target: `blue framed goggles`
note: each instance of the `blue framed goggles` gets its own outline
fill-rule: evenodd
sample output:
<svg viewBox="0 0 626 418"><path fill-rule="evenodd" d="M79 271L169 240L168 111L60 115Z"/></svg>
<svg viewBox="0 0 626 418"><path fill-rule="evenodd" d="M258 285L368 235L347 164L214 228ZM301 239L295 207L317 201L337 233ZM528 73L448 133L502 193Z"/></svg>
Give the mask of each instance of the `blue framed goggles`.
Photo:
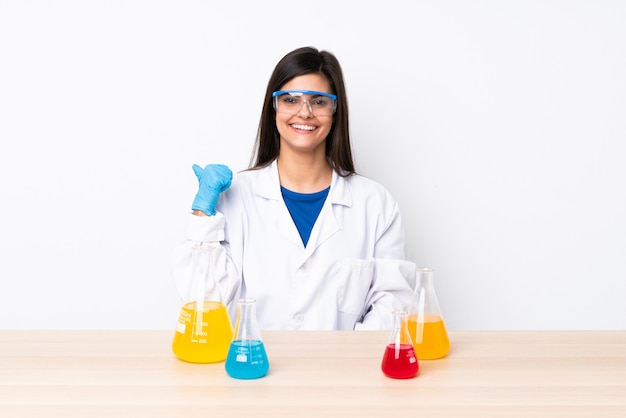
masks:
<svg viewBox="0 0 626 418"><path fill-rule="evenodd" d="M305 103L308 105L306 109L311 114L315 116L332 116L336 110L337 96L333 94L310 90L280 90L272 93L274 110L278 113L283 113L295 115L301 112Z"/></svg>

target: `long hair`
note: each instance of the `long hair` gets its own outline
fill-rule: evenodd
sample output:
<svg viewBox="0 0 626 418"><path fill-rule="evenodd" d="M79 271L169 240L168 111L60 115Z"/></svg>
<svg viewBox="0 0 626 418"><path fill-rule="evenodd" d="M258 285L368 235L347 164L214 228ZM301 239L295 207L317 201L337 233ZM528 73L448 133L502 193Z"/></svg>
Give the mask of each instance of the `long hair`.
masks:
<svg viewBox="0 0 626 418"><path fill-rule="evenodd" d="M272 93L295 77L310 74L319 74L323 76L329 81L332 91L337 97L337 104L332 127L326 139L326 158L333 169L341 176L348 176L355 173L349 135L348 108L342 69L337 59L331 52L321 51L311 47L303 47L292 51L283 57L276 66L268 82L256 139L250 163L250 168L255 169L267 166L278 157L280 149L280 138L275 119L276 115L273 105Z"/></svg>

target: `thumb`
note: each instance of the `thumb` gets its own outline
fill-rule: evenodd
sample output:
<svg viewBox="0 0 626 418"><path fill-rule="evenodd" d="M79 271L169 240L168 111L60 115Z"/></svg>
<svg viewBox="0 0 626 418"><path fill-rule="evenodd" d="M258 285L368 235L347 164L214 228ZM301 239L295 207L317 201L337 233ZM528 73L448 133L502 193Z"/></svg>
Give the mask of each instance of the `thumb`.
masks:
<svg viewBox="0 0 626 418"><path fill-rule="evenodd" d="M196 164L193 164L192 168L198 180L200 180L203 172L203 168Z"/></svg>

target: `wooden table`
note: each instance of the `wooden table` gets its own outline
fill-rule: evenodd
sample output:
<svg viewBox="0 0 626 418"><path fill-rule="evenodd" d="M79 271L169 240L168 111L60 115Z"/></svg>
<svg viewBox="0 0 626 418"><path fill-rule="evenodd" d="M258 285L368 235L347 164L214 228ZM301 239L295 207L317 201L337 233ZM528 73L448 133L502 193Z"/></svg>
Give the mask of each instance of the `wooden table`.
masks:
<svg viewBox="0 0 626 418"><path fill-rule="evenodd" d="M109 418L140 417L326 417L626 417L626 331L476 331L450 332L452 350L447 358L420 362L420 374L412 380L396 380L385 377L379 369L389 333L376 331L265 331L263 336L270 364L270 374L258 380L237 380L226 375L224 363L201 365L182 362L171 353L172 331L16 331L0 330L0 418L54 417Z"/></svg>

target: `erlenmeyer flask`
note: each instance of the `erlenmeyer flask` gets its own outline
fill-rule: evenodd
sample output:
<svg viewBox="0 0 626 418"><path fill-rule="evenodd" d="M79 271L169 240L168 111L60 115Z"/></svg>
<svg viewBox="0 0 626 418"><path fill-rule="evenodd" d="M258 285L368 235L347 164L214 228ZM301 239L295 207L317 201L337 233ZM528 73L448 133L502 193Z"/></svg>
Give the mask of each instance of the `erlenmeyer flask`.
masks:
<svg viewBox="0 0 626 418"><path fill-rule="evenodd" d="M213 274L214 268L214 245L203 243L192 248L193 266L193 279L186 298L180 312L172 344L172 349L175 355L182 360L195 363L211 363L225 361L230 343L232 339L232 327L229 316Z"/></svg>
<svg viewBox="0 0 626 418"><path fill-rule="evenodd" d="M269 369L269 363L264 345L258 325L256 317L256 300L253 298L243 298L238 301L237 317L234 334L228 353L225 365L226 372L232 377L240 379L253 379L262 377L266 375Z"/></svg>
<svg viewBox="0 0 626 418"><path fill-rule="evenodd" d="M408 327L418 358L422 360L431 359L438 359L446 356L450 349L450 343L442 315L435 292L433 283L434 275L434 270L429 268L417 269L416 286L413 296L412 303L409 310Z"/></svg>
<svg viewBox="0 0 626 418"><path fill-rule="evenodd" d="M418 374L419 364L411 339L407 326L407 311L394 311L394 327L391 334L384 352L381 368L385 375L392 378L405 379L414 377Z"/></svg>

